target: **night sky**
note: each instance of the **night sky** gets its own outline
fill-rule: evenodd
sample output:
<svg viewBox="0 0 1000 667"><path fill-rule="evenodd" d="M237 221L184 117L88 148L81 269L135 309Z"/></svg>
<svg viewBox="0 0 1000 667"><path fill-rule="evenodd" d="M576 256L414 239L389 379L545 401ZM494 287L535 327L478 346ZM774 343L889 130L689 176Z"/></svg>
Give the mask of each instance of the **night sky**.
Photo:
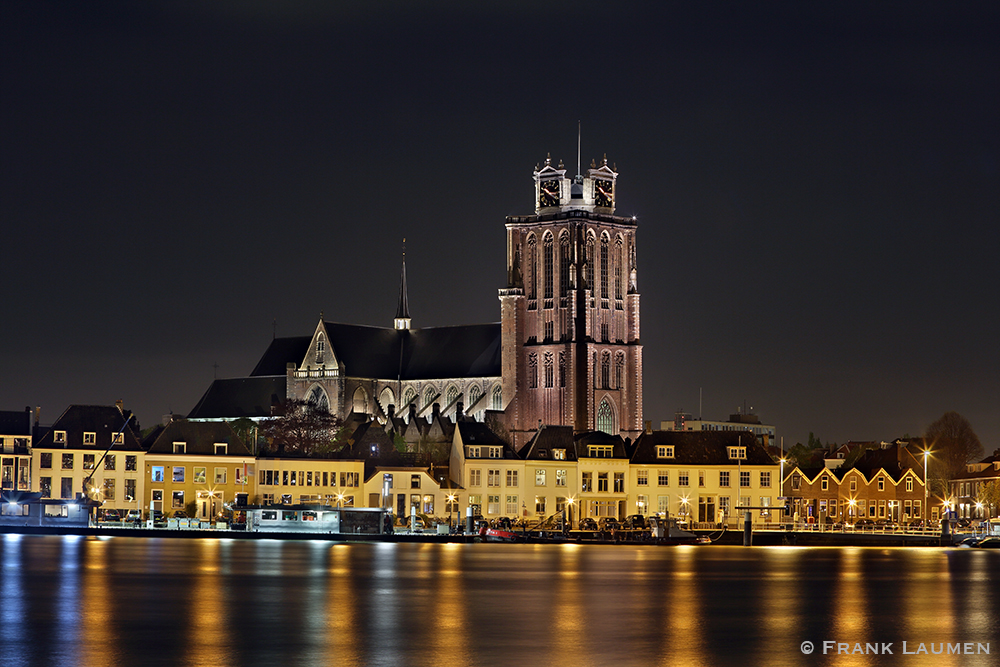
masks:
<svg viewBox="0 0 1000 667"><path fill-rule="evenodd" d="M720 420L746 403L791 446L814 432L825 441L873 440L918 434L949 409L968 417L988 452L1000 446L1000 231L1000 13L994 3L892 3L334 2L167 3L0 3L0 204L4 322L0 339L0 410L40 406L47 425L71 403L109 404L121 397L147 428L169 412L188 413L214 378L248 375L273 336L311 335L322 310L327 320L391 327L397 298L401 241L406 236L410 310L416 327L499 321L497 289L505 286L505 216L533 213L532 169L549 154L575 172L578 120L585 167L605 154L619 171L617 214L638 216L638 271L644 351L644 418L657 423L684 409Z"/></svg>

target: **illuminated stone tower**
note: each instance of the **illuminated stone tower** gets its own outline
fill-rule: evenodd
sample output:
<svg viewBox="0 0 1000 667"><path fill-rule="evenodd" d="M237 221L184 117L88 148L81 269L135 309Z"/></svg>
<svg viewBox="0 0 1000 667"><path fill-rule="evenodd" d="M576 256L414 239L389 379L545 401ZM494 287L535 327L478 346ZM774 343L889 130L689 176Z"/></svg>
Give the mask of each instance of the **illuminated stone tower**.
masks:
<svg viewBox="0 0 1000 667"><path fill-rule="evenodd" d="M549 158L535 173L535 215L507 217L507 287L498 291L501 304L503 398L506 423L517 448L527 441L541 423L573 426L575 431L598 430L634 438L642 431L642 352L639 335L639 296L636 286L635 218L614 216L617 173L608 166L606 157L598 167L594 162L586 172L569 179L561 163L554 169Z"/></svg>

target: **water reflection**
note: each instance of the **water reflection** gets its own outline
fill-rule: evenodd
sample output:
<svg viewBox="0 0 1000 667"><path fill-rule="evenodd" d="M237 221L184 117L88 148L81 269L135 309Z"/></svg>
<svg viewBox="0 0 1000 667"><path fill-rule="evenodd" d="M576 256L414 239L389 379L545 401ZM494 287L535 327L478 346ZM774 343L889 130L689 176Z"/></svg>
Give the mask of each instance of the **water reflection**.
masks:
<svg viewBox="0 0 1000 667"><path fill-rule="evenodd" d="M633 665L817 665L822 659L823 641L847 644L852 650L834 659L841 665L884 665L891 656L852 651L856 645L892 643L899 658L904 639L914 651L917 643L990 642L995 655L1000 603L984 593L1000 584L1000 554L970 550L844 549L527 545L335 544L321 541L277 541L61 538L4 536L2 543L0 657L5 665L65 664L360 665L508 665L512 664ZM977 664L976 656L909 655L906 664ZM818 655L805 655L799 646L811 640Z"/></svg>

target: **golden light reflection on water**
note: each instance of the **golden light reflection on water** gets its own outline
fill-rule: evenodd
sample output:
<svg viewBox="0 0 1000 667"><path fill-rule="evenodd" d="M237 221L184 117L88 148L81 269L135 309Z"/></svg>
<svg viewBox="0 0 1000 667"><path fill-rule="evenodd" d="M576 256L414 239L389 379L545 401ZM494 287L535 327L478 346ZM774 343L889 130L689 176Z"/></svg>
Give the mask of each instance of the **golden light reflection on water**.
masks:
<svg viewBox="0 0 1000 667"><path fill-rule="evenodd" d="M230 645L234 640L230 633L237 629L227 622L227 602L219 574L220 542L214 539L199 539L198 559L188 600L190 637L186 643L185 663L193 665L223 665L229 662Z"/></svg>
<svg viewBox="0 0 1000 667"><path fill-rule="evenodd" d="M354 577L357 567L351 558L358 552L352 545L338 544L330 548L326 593L327 607L325 617L325 664L332 665L339 664L350 665L361 664L358 640L361 634L354 611L359 605L358 596L354 586Z"/></svg>
<svg viewBox="0 0 1000 667"><path fill-rule="evenodd" d="M438 561L435 565L438 574L435 591L431 596L432 604L430 609L432 628L428 641L429 662L440 665L445 664L465 665L473 662L468 649L468 637L474 630L468 625L468 595L462 570L462 554L461 545L449 544L440 548Z"/></svg>
<svg viewBox="0 0 1000 667"><path fill-rule="evenodd" d="M912 571L910 578L912 585L900 586L903 613L900 624L901 634L907 642L907 651L919 651L922 642L929 653L908 657L908 663L931 665L946 667L959 664L967 659L961 656L944 652L934 655L930 653L943 643L963 641L964 623L956 619L952 591L951 573L948 567L948 551L936 550L917 550L907 554L907 565Z"/></svg>
<svg viewBox="0 0 1000 667"><path fill-rule="evenodd" d="M578 545L561 545L556 553L556 570L560 575L554 583L552 614L553 629L548 660L549 664L588 664L581 654L581 644L584 637L583 622L582 584L580 574L580 562L583 552Z"/></svg>
<svg viewBox="0 0 1000 667"><path fill-rule="evenodd" d="M681 545L675 548L665 592L665 612L662 618L662 631L665 639L659 661L663 665L684 665L697 666L706 664L705 641L702 633L705 621L701 599L700 585L695 576L695 547Z"/></svg>
<svg viewBox="0 0 1000 667"><path fill-rule="evenodd" d="M112 593L109 584L109 553L111 545L110 539L86 539L84 547L84 566L81 573L81 616L82 622L79 635L83 640L80 645L80 664L85 665L113 664L117 637L113 620Z"/></svg>

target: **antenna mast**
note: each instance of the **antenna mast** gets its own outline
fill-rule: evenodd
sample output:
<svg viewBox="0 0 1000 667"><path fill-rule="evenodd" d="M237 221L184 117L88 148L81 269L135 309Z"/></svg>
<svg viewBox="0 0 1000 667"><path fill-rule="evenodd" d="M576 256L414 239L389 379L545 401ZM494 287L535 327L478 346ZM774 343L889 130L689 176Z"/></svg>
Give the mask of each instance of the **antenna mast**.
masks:
<svg viewBox="0 0 1000 667"><path fill-rule="evenodd" d="M581 122L582 121L578 120L578 145L577 176L581 175L581 166L580 168L581 160Z"/></svg>

